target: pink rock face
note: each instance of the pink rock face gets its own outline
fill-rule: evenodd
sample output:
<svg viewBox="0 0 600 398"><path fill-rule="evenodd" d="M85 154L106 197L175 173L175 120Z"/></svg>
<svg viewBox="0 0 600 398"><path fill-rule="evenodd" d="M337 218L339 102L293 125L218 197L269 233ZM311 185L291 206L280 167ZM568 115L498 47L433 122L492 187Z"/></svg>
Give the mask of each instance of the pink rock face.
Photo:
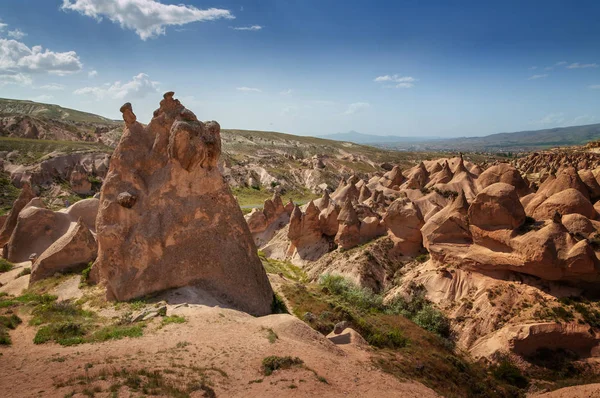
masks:
<svg viewBox="0 0 600 398"><path fill-rule="evenodd" d="M545 219L550 219L557 210L561 215L574 214L580 214L588 218L592 219L596 217L597 213L590 201L575 189L570 188L563 191L558 192L547 199L534 210L533 214L533 218L542 220Z"/></svg>
<svg viewBox="0 0 600 398"><path fill-rule="evenodd" d="M516 188L511 185L503 183L497 183L489 186L479 193L471 205L468 212L469 219L471 224L484 230L514 229L520 226L525 220L525 212L518 198Z"/></svg>
<svg viewBox="0 0 600 398"><path fill-rule="evenodd" d="M167 289L193 285L204 289L241 310L257 315L264 315L270 312L273 293L259 258L250 232L239 207L216 166L221 150L220 128L217 122L202 123L170 93L166 94L153 118L146 127L138 123L129 103L121 108L126 125L122 138L114 153L101 191L100 206L96 225L99 250L92 274L93 279L106 285L108 299L127 300ZM117 198L125 192L137 199L129 206L123 205Z"/></svg>
<svg viewBox="0 0 600 398"><path fill-rule="evenodd" d="M17 223L18 218L19 214L23 209L35 196L34 192L29 184L25 184L22 189L21 193L15 202L4 223L0 232L0 247L4 246L9 240Z"/></svg>
<svg viewBox="0 0 600 398"><path fill-rule="evenodd" d="M394 244L394 252L406 255L416 255L422 247L422 235L420 230L424 223L422 215L418 207L415 206L413 202L406 198L400 198L392 203L383 217L383 221Z"/></svg>
<svg viewBox="0 0 600 398"><path fill-rule="evenodd" d="M530 193L530 188L516 168L507 163L500 163L489 168L482 173L477 180L477 184L480 190L482 190L493 184L500 182L512 185L517 189L517 194L521 197Z"/></svg>

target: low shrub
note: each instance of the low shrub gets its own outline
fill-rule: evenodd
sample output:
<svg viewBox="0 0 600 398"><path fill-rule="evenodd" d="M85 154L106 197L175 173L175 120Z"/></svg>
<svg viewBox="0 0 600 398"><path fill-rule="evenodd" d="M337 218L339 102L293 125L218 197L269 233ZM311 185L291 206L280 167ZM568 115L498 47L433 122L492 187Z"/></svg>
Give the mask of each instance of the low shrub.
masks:
<svg viewBox="0 0 600 398"><path fill-rule="evenodd" d="M14 265L10 262L3 258L0 258L0 272L6 272L12 270L14 267Z"/></svg>

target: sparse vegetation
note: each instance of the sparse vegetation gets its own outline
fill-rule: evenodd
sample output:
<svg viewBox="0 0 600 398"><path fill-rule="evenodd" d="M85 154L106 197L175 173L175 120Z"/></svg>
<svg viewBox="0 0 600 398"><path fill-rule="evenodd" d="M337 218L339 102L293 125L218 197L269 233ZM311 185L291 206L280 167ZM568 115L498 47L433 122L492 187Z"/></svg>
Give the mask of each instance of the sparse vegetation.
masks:
<svg viewBox="0 0 600 398"><path fill-rule="evenodd" d="M165 326L171 324L179 324L184 323L186 322L186 318L182 316L177 315L173 315L169 316L164 316L161 322L161 326Z"/></svg>
<svg viewBox="0 0 600 398"><path fill-rule="evenodd" d="M5 272L7 272L13 269L14 267L14 265L10 262L3 258L0 258L0 273Z"/></svg>
<svg viewBox="0 0 600 398"><path fill-rule="evenodd" d="M278 370L289 369L293 367L300 367L304 365L304 362L300 358L287 356L285 357L274 356L270 356L263 359L262 364L262 371L266 376L270 376L273 372Z"/></svg>
<svg viewBox="0 0 600 398"><path fill-rule="evenodd" d="M22 321L17 315L13 314L0 316L0 345L11 345L11 339L8 330L14 330L18 325L22 323Z"/></svg>
<svg viewBox="0 0 600 398"><path fill-rule="evenodd" d="M286 305L282 298L276 293L274 293L273 298L271 310L272 315L273 314L278 314L289 313Z"/></svg>
<svg viewBox="0 0 600 398"><path fill-rule="evenodd" d="M520 369L508 360L509 359L504 358L496 365L492 368L492 372L495 378L499 380L503 381L513 386L518 388L523 389L527 388L529 384L529 380L523 375Z"/></svg>

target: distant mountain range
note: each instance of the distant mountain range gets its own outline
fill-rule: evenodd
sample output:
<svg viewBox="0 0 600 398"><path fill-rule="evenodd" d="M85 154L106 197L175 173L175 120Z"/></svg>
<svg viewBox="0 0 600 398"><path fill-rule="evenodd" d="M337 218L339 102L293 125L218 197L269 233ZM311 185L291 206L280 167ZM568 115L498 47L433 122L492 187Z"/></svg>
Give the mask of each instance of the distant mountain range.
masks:
<svg viewBox="0 0 600 398"><path fill-rule="evenodd" d="M384 136L364 134L354 131L350 131L346 133L339 133L327 135L318 135L315 137L338 141L345 141L360 144L373 144L377 143L381 144L390 143L408 143L421 142L430 140L441 139L441 137L403 137L390 135Z"/></svg>
<svg viewBox="0 0 600 398"><path fill-rule="evenodd" d="M525 151L562 146L584 145L591 141L600 140L600 124L587 125L508 133L499 133L481 137L462 137L454 138L420 137L378 136L358 133L354 131L343 133L321 136L323 138L346 141L362 144L366 144L398 150L408 150L437 151L441 150L462 151L481 151L490 152Z"/></svg>

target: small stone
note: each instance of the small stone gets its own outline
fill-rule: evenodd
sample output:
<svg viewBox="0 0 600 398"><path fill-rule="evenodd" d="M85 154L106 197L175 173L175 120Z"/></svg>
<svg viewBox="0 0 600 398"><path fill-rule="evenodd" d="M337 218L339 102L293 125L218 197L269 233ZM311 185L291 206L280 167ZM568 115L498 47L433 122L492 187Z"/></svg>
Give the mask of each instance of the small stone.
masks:
<svg viewBox="0 0 600 398"><path fill-rule="evenodd" d="M303 320L306 322L311 322L315 320L316 318L314 314L310 312L306 312L303 316Z"/></svg>
<svg viewBox="0 0 600 398"><path fill-rule="evenodd" d="M341 321L334 326L334 334L338 335L342 333L349 325L347 321Z"/></svg>
<svg viewBox="0 0 600 398"><path fill-rule="evenodd" d="M126 208L132 208L135 204L137 200L137 196L133 195L128 192L122 192L117 196L117 200L120 205Z"/></svg>

